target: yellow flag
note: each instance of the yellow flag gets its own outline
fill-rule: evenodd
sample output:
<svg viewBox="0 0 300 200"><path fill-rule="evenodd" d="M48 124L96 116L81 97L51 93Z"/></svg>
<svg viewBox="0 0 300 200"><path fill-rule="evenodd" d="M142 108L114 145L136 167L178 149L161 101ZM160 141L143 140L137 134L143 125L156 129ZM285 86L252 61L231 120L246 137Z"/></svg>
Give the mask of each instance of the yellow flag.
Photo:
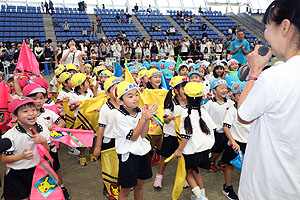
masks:
<svg viewBox="0 0 300 200"><path fill-rule="evenodd" d="M164 101L167 94L168 90L150 89L144 89L142 96L142 99L145 105L151 106L153 104L158 104L158 107L157 114L151 118L149 126L149 130L148 134L151 135L162 135L162 129L164 124L163 120L164 112Z"/></svg>
<svg viewBox="0 0 300 200"><path fill-rule="evenodd" d="M73 128L75 121L74 111L71 111L68 104L69 100L63 100L63 106L65 113L66 128Z"/></svg>
<svg viewBox="0 0 300 200"><path fill-rule="evenodd" d="M97 135L98 130L98 126L99 112L95 109L102 107L107 101L108 97L105 92L104 92L97 94L97 97L91 98L86 100L80 101L80 105L77 116L75 120L74 128L78 129L87 130L93 130Z"/></svg>
<svg viewBox="0 0 300 200"><path fill-rule="evenodd" d="M101 157L102 173L103 181L110 195L114 196L117 200L120 191L120 187L117 186L118 176L119 167L118 162L118 157L114 147L106 150L101 151Z"/></svg>
<svg viewBox="0 0 300 200"><path fill-rule="evenodd" d="M186 178L186 174L185 161L183 156L182 155L179 159L178 157L178 162L176 175L174 183L174 185L172 193L172 200L177 200L180 196L182 192L185 182Z"/></svg>

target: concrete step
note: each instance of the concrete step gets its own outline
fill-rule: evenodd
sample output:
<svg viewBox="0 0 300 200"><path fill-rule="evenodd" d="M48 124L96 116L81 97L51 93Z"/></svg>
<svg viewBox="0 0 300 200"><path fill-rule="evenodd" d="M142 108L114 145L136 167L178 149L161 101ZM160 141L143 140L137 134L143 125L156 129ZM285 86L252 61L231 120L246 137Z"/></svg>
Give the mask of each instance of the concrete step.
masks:
<svg viewBox="0 0 300 200"><path fill-rule="evenodd" d="M190 41L192 38L192 37L185 32L183 28L181 28L181 27L171 16L167 15L165 15L167 19L171 22L176 29L181 32L184 37L188 37Z"/></svg>
<svg viewBox="0 0 300 200"><path fill-rule="evenodd" d="M247 30L253 35L255 36L260 40L264 42L267 41L264 38L264 34L261 29L250 23L245 20L239 16L234 14L235 13L228 13L227 16L228 16L242 26Z"/></svg>
<svg viewBox="0 0 300 200"><path fill-rule="evenodd" d="M89 18L91 22L94 21L95 23L95 28L97 28L96 23L96 16L93 14L88 14ZM105 37L107 36L105 34L102 28L101 33L96 33L98 39Z"/></svg>
<svg viewBox="0 0 300 200"><path fill-rule="evenodd" d="M44 27L46 38L47 39L51 39L53 43L53 46L56 47L57 43L57 41L55 33L53 24L51 15L49 14L47 14L43 13L43 19Z"/></svg>
<svg viewBox="0 0 300 200"><path fill-rule="evenodd" d="M132 22L135 24L139 31L142 35L144 37L145 37L148 41L151 37L148 32L147 32L143 26L139 21L133 14L132 16Z"/></svg>
<svg viewBox="0 0 300 200"><path fill-rule="evenodd" d="M201 16L199 16L201 20L202 20L215 31L220 35L221 35L223 39L226 39L226 35L225 35L216 27L208 21L205 17Z"/></svg>

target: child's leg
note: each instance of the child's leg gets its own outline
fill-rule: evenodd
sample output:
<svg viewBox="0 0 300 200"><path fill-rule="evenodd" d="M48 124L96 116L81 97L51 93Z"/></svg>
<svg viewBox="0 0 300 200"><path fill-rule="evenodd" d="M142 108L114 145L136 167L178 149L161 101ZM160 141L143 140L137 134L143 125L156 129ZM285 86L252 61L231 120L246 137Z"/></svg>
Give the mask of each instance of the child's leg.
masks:
<svg viewBox="0 0 300 200"><path fill-rule="evenodd" d="M196 181L192 173L192 170L187 170L186 175L186 179L188 183L191 188L196 188L194 187L198 186Z"/></svg>
<svg viewBox="0 0 300 200"><path fill-rule="evenodd" d="M221 153L212 153L211 160L213 162L214 162L223 154Z"/></svg>
<svg viewBox="0 0 300 200"><path fill-rule="evenodd" d="M121 187L119 195L119 198L117 199L122 200L128 200L128 197L130 193L131 189L132 188L123 188Z"/></svg>
<svg viewBox="0 0 300 200"><path fill-rule="evenodd" d="M138 179L137 182L137 184L134 189L134 199L137 200L142 200L143 198L143 192L144 184L144 180Z"/></svg>
<svg viewBox="0 0 300 200"><path fill-rule="evenodd" d="M60 171L61 170L57 170L55 171L57 175L59 180L59 184L62 185L63 185L63 180L62 175Z"/></svg>
<svg viewBox="0 0 300 200"><path fill-rule="evenodd" d="M225 182L226 186L231 186L231 182L232 172L234 167L230 165L226 165L225 176Z"/></svg>
<svg viewBox="0 0 300 200"><path fill-rule="evenodd" d="M166 158L162 156L161 157L161 161L158 167L158 174L163 175L164 170L167 164L167 163L164 162Z"/></svg>
<svg viewBox="0 0 300 200"><path fill-rule="evenodd" d="M192 174L197 184L200 188L201 189L205 188L204 187L203 179L201 174L199 173L201 172L197 173L196 171L192 170Z"/></svg>
<svg viewBox="0 0 300 200"><path fill-rule="evenodd" d="M157 145L158 150L160 150L162 145L162 136L160 135L153 135L150 143L151 143L152 150L154 146Z"/></svg>
<svg viewBox="0 0 300 200"><path fill-rule="evenodd" d="M80 156L84 156L85 150L87 148L83 147L81 147L79 148L80 154Z"/></svg>

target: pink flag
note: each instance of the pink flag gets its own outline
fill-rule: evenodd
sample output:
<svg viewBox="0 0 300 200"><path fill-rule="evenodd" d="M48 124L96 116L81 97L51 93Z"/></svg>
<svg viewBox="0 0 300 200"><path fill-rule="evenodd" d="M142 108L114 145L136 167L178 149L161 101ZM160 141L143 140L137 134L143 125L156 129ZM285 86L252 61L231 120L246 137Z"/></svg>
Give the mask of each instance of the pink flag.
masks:
<svg viewBox="0 0 300 200"><path fill-rule="evenodd" d="M0 92L1 96L0 101L0 130L2 131L6 131L7 129L7 124L11 119L9 115L8 106L9 108L9 100L11 100L11 96L9 95L8 88L6 86L5 81L2 81L0 84Z"/></svg>
<svg viewBox="0 0 300 200"><path fill-rule="evenodd" d="M53 162L53 160L49 153L42 144L35 144L37 145L37 149L41 157L41 161L40 163L36 168L33 177L31 192L30 199L49 200L63 200L65 199L61 188L59 185L59 180L56 174L52 168Z"/></svg>
<svg viewBox="0 0 300 200"><path fill-rule="evenodd" d="M31 73L35 75L40 75L39 64L34 54L26 44L23 40L23 42L19 56L17 65L16 69L20 70L25 73Z"/></svg>
<svg viewBox="0 0 300 200"><path fill-rule="evenodd" d="M94 131L90 130L80 130L74 129L58 128L54 128L54 129L50 131L51 139L52 140L56 142L60 142L65 144L71 147L92 147L93 143Z"/></svg>

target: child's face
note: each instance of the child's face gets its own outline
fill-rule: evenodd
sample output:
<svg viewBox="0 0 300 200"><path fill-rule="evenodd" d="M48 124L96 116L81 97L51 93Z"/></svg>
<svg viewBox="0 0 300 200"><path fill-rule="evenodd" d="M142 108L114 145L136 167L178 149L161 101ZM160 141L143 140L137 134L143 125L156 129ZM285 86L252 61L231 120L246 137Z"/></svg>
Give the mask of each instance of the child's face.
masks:
<svg viewBox="0 0 300 200"><path fill-rule="evenodd" d="M110 78L107 76L100 76L100 83L103 84L105 83L103 82L105 82L107 78Z"/></svg>
<svg viewBox="0 0 300 200"><path fill-rule="evenodd" d="M178 91L177 89L174 90L176 95L179 96L184 102L186 100L186 96L184 92L184 87L180 87Z"/></svg>
<svg viewBox="0 0 300 200"><path fill-rule="evenodd" d="M182 67L178 73L179 76L183 76L187 77L189 72L187 68L185 67L183 67L183 69Z"/></svg>
<svg viewBox="0 0 300 200"><path fill-rule="evenodd" d="M201 77L204 77L205 73L205 69L201 67L200 67L196 69L198 70L197 71L200 73Z"/></svg>
<svg viewBox="0 0 300 200"><path fill-rule="evenodd" d="M47 99L46 99L44 94L39 92L35 97L30 97L36 104L36 108L39 109L42 107Z"/></svg>
<svg viewBox="0 0 300 200"><path fill-rule="evenodd" d="M217 67L215 70L215 71L218 76L222 76L222 75L224 72L224 68L222 67Z"/></svg>
<svg viewBox="0 0 300 200"><path fill-rule="evenodd" d="M131 74L135 82L136 82L136 80L138 77L139 76L135 73L133 73Z"/></svg>
<svg viewBox="0 0 300 200"><path fill-rule="evenodd" d="M76 74L77 72L78 71L72 69L67 71L72 74Z"/></svg>
<svg viewBox="0 0 300 200"><path fill-rule="evenodd" d="M14 85L14 81L13 80L9 80L8 83L8 87L12 90L16 89L15 88Z"/></svg>
<svg viewBox="0 0 300 200"><path fill-rule="evenodd" d="M131 109L137 108L139 103L139 101L138 90L136 89L132 89L134 90L131 90L125 94L123 96L123 104L127 107Z"/></svg>
<svg viewBox="0 0 300 200"><path fill-rule="evenodd" d="M90 74L91 72L91 68L90 67L86 67L85 69L85 73Z"/></svg>
<svg viewBox="0 0 300 200"><path fill-rule="evenodd" d="M175 76L175 72L174 68L168 68L171 70L173 78Z"/></svg>
<svg viewBox="0 0 300 200"><path fill-rule="evenodd" d="M207 72L210 73L211 71L211 66L208 66L207 68Z"/></svg>
<svg viewBox="0 0 300 200"><path fill-rule="evenodd" d="M191 74L189 78L189 82L201 82L201 79L199 75L197 74Z"/></svg>
<svg viewBox="0 0 300 200"><path fill-rule="evenodd" d="M235 102L239 102L240 97L241 93L238 93L233 95L233 99Z"/></svg>
<svg viewBox="0 0 300 200"><path fill-rule="evenodd" d="M158 89L161 84L161 76L159 75L155 75L151 77L150 76L149 80L152 86L156 89Z"/></svg>
<svg viewBox="0 0 300 200"><path fill-rule="evenodd" d="M228 92L228 89L226 84L222 84L220 85L219 85L212 90L216 97L223 98L225 98Z"/></svg>
<svg viewBox="0 0 300 200"><path fill-rule="evenodd" d="M149 80L147 76L145 76L141 78L141 81L145 84L147 84Z"/></svg>
<svg viewBox="0 0 300 200"><path fill-rule="evenodd" d="M14 118L20 122L22 124L28 126L33 126L36 122L38 113L37 110L36 106L22 106L22 107L18 109L17 117L16 115L13 115L13 119Z"/></svg>
<svg viewBox="0 0 300 200"><path fill-rule="evenodd" d="M68 88L72 88L73 87L71 83L71 79L70 78L66 81L68 82L64 82L64 86Z"/></svg>
<svg viewBox="0 0 300 200"><path fill-rule="evenodd" d="M87 91L89 87L89 80L88 82L87 78L81 86L81 88L83 91Z"/></svg>
<svg viewBox="0 0 300 200"><path fill-rule="evenodd" d="M238 71L239 65L236 63L235 62L234 64L230 65L230 69L229 67L230 71Z"/></svg>

